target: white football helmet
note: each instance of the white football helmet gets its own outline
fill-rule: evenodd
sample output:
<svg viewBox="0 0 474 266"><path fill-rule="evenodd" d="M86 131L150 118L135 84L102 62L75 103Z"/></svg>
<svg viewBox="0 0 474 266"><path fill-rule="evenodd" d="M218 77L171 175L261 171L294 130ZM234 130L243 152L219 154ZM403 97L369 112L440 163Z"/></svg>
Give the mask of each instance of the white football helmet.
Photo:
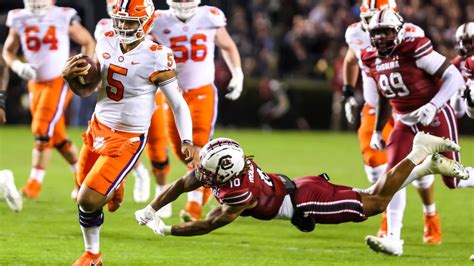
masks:
<svg viewBox="0 0 474 266"><path fill-rule="evenodd" d="M197 178L202 182L209 186L218 186L225 183L234 177L240 174L244 168L245 164L245 155L239 143L229 138L217 138L207 143L200 151L200 160L201 162L197 172Z"/></svg>
<svg viewBox="0 0 474 266"><path fill-rule="evenodd" d="M53 4L52 0L23 0L25 9L32 13L33 15L38 16L44 16L49 10L53 5Z"/></svg>
<svg viewBox="0 0 474 266"><path fill-rule="evenodd" d="M154 12L155 9L152 0L137 0L133 1L127 0L118 0L114 8L111 16L113 21L113 28L121 43L128 44L144 38L153 27L153 22L156 16Z"/></svg>
<svg viewBox="0 0 474 266"><path fill-rule="evenodd" d="M201 0L167 0L167 3L170 8L170 9L175 16L182 20L186 20L194 16L197 11L197 9L201 2Z"/></svg>
<svg viewBox="0 0 474 266"><path fill-rule="evenodd" d="M458 51L458 53L462 56L469 55L473 55L474 53L474 22L470 22L460 25L455 33L456 43L457 43L456 47Z"/></svg>
<svg viewBox="0 0 474 266"><path fill-rule="evenodd" d="M405 31L403 27L404 20L398 13L391 9L383 9L375 14L371 19L369 23L369 31L371 43L372 46L377 49L379 55L384 56L389 56L396 47L398 45L402 42Z"/></svg>
<svg viewBox="0 0 474 266"><path fill-rule="evenodd" d="M383 9L388 8L393 10L398 13L398 8L396 3L395 0L363 0L360 7L360 15L362 28L366 31L368 30L368 26L371 18L379 11Z"/></svg>

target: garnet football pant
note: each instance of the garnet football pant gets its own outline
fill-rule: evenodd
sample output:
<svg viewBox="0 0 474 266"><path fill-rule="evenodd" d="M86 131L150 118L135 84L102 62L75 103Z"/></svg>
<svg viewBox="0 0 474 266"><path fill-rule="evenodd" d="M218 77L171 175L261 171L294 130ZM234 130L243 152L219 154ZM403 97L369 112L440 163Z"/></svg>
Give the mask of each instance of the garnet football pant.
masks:
<svg viewBox="0 0 474 266"><path fill-rule="evenodd" d="M375 167L382 165L387 163L387 156L385 151L380 151L374 150L370 148L370 141L374 130L376 117L375 116L375 108L367 104L365 104L362 110L361 121L360 126L358 130L358 136L360 145L360 149L362 153L363 157L364 164L368 166ZM391 117L385 126L382 133L384 140L387 140L393 127L393 120Z"/></svg>
<svg viewBox="0 0 474 266"><path fill-rule="evenodd" d="M30 111L32 115L32 122L31 127L33 135L50 139L49 147L60 144L68 138L65 129L65 125L64 112L70 101L72 96L72 92L68 87L66 82L60 77L59 77L49 81L41 82L29 81L28 86L30 98Z"/></svg>
<svg viewBox="0 0 474 266"><path fill-rule="evenodd" d="M217 115L217 92L215 87L213 84L209 84L196 89L193 89L183 92L183 96L189 107L192 119L193 129L193 144L202 148L210 139L212 135ZM170 143L173 150L180 160L184 161L184 156L181 152L181 140L178 133L171 108L167 108L166 112L168 135L170 139Z"/></svg>
<svg viewBox="0 0 474 266"><path fill-rule="evenodd" d="M155 95L155 110L151 119L150 127L148 133L148 143L146 149L147 155L150 160L157 163L161 163L166 161L168 157L166 146L167 142L166 127L165 115L164 100L164 95L160 92Z"/></svg>
<svg viewBox="0 0 474 266"><path fill-rule="evenodd" d="M409 154L412 148L412 141L417 132L423 131L433 135L450 139L457 143L458 143L457 121L453 110L449 105L445 105L437 114L430 126L424 126L420 124L417 124L413 126L408 126L397 120L387 143L388 166L387 169L391 169ZM455 188L459 180L451 177L443 176L443 181L448 188ZM459 152L444 152L443 155L450 159L460 161L460 156Z"/></svg>

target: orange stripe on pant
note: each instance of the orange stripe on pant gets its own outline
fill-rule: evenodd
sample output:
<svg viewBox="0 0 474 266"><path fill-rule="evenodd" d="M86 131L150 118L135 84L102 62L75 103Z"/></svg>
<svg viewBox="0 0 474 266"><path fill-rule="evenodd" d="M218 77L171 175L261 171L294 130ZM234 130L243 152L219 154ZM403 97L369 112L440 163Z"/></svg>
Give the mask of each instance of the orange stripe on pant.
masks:
<svg viewBox="0 0 474 266"><path fill-rule="evenodd" d="M30 99L30 109L32 116L32 122L31 126L32 132L35 136L49 136L53 140L48 143L50 147L56 144L63 142L67 137L65 124L64 113L72 97L72 92L67 86L62 78L59 77L49 81L41 82L30 81L28 84Z"/></svg>
<svg viewBox="0 0 474 266"><path fill-rule="evenodd" d="M209 84L199 88L190 90L183 93L183 96L189 107L192 119L193 127L193 143L198 146L202 147L208 142L212 135L217 114L217 93L213 84ZM181 152L181 141L176 127L172 111L169 107L166 111L166 115L168 134L171 146L174 152L183 162L184 156Z"/></svg>
<svg viewBox="0 0 474 266"><path fill-rule="evenodd" d="M79 185L83 184L103 195L107 196L112 192L118 188L120 184L124 181L126 176L138 159L145 146L146 140L143 134L114 131L93 118L87 130L83 135L84 143L85 143L81 149L78 165L77 181Z"/></svg>
<svg viewBox="0 0 474 266"><path fill-rule="evenodd" d="M365 104L362 110L361 124L358 130L358 135L360 147L363 157L364 164L372 167L376 167L381 165L387 163L387 156L385 151L380 151L374 150L370 148L370 142L374 128L376 119L375 114L375 108L369 105ZM393 118L390 119L385 126L382 132L383 138L387 142L389 136L394 124Z"/></svg>
<svg viewBox="0 0 474 266"><path fill-rule="evenodd" d="M147 156L151 161L160 163L165 161L168 157L166 146L167 142L166 126L165 115L164 101L164 97L162 93L157 93L155 97L155 103L156 105L155 110L151 119L151 124L148 133L148 143L146 148Z"/></svg>

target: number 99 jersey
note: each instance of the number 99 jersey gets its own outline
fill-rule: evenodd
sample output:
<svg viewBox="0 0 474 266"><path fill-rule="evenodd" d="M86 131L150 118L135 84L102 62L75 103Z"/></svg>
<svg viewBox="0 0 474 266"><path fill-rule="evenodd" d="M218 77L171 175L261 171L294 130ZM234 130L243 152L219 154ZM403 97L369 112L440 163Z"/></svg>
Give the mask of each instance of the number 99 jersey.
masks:
<svg viewBox="0 0 474 266"><path fill-rule="evenodd" d="M133 49L124 54L120 48L120 44L118 39L113 31L104 32L104 36L98 40L96 48L96 55L100 64L100 69L102 77L102 84L98 94L98 98L94 114L100 122L115 130L126 132L141 133L146 133L149 127L151 118L155 108L154 101L158 87L151 81L156 74L163 71L174 70L176 67L173 57L172 51L168 48L157 44L149 40L145 39Z"/></svg>
<svg viewBox="0 0 474 266"><path fill-rule="evenodd" d="M226 20L225 16L221 10L215 7L205 6L200 6L197 10L196 14L185 22L183 22L173 15L170 10L157 10L153 28L150 33L158 42L172 49L177 65L177 72L178 82L181 89L187 90L201 87L214 82L215 70L214 60L215 40L217 29L226 25Z"/></svg>
<svg viewBox="0 0 474 266"><path fill-rule="evenodd" d="M20 38L22 50L27 62L35 68L38 74L37 81L48 81L60 76L62 69L69 55L70 50L69 31L69 27L73 22L80 21L75 9L69 8L52 6L46 15L40 17L35 16L25 9L16 9L9 12L7 18L6 25L18 32Z"/></svg>

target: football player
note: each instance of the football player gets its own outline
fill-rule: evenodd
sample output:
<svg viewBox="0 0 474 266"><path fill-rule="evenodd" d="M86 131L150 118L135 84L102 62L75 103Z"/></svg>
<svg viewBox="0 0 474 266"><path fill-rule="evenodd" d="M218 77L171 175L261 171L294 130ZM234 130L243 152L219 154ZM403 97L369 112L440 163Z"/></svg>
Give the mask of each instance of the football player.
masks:
<svg viewBox="0 0 474 266"><path fill-rule="evenodd" d="M201 148L209 141L212 136L217 115L217 91L213 83L215 74L214 56L215 46L220 48L227 65L232 73L232 78L229 84L228 91L226 98L237 101L242 91L244 77L241 67L240 55L238 49L226 30L226 18L222 11L216 7L206 6L199 6L201 0L166 0L170 10L160 10L156 12L155 28L150 33L156 41L171 48L174 54L177 65L178 84L183 91L183 95L190 108L193 124L193 143ZM184 221L199 220L202 212L202 205L210 196L210 190L201 188L188 194L188 201L184 210L180 211L180 216ZM173 152L185 163L184 158L180 151L180 141L172 115L171 109L166 111L168 130L168 134Z"/></svg>
<svg viewBox="0 0 474 266"><path fill-rule="evenodd" d="M132 173L134 177L134 184L133 197L135 202L144 202L148 201L150 194L150 177L148 171L139 159L132 170ZM103 18L96 25L94 33L95 40L101 38L105 32L113 30L113 22L111 18ZM106 2L107 12L109 15L111 17L117 0L107 0ZM121 202L123 201L123 193L116 193L117 197L114 202ZM122 195L122 198L119 198L118 195ZM162 131L165 131L164 127L162 127ZM148 137L148 142L150 142L150 137ZM123 190L122 186L119 190ZM114 211L113 209L108 211Z"/></svg>
<svg viewBox="0 0 474 266"><path fill-rule="evenodd" d="M3 57L0 57L0 125L5 124L7 120L6 119L6 101L7 87L9 79L9 71L8 67L3 59ZM0 45L0 50L3 49L3 45Z"/></svg>
<svg viewBox="0 0 474 266"><path fill-rule="evenodd" d="M451 99L451 104L455 110L458 117L462 117L466 112L469 117L474 118L474 67L474 22L469 22L459 26L456 32L455 37L457 43L456 48L459 55L450 62L457 67L462 73L466 82L465 86L461 86L458 90L458 93Z"/></svg>
<svg viewBox="0 0 474 266"><path fill-rule="evenodd" d="M159 88L168 101L174 115L182 142L181 150L186 159L197 165L199 160L198 151L192 144L192 122L189 109L178 87L175 70L176 67L172 51L145 38L152 27L155 18L153 1L149 0L119 0L114 8L112 16L113 24L113 31L105 32L97 42L96 51L102 82L98 92L98 101L89 126L83 137L85 143L80 153L77 181L81 185L78 195L78 216L85 243L85 252L73 265L102 265L102 260L99 244L100 229L104 220L103 205L114 204L114 193L121 193L118 189L138 159L146 144L146 136L154 109L155 94ZM69 60L63 70L63 76L74 91L82 91L84 96L93 93L95 84L80 84L76 77L86 75L91 65L82 66L86 61L77 55Z"/></svg>
<svg viewBox="0 0 474 266"><path fill-rule="evenodd" d="M412 140L417 131L425 131L437 136L446 137L458 143L457 124L455 114L448 102L463 82L462 77L458 70L447 61L445 57L434 50L430 40L425 37L409 37L405 34L403 18L397 13L389 9L385 9L372 16L369 25L369 32L372 46L363 50L361 58L367 78L366 86L378 89L378 101L375 125L370 144L373 149L382 150L387 147L388 170L399 163L410 150ZM386 238L371 237L372 241L380 243L371 247L381 247L384 251L395 255L402 252L403 241ZM386 146L382 134L382 130L391 113L387 112L387 106L390 102L396 120ZM461 181L444 174L443 181L449 188L466 187L474 187L474 177ZM443 153L448 158L458 161L460 156L458 152ZM474 176L474 171L468 170L469 174Z"/></svg>
<svg viewBox="0 0 474 266"><path fill-rule="evenodd" d="M239 216L250 216L262 220L270 220L276 218L291 219L292 224L302 231L307 232L314 230L316 224L336 224L346 222L361 222L374 215L383 212L396 191L410 183L416 178L431 172L440 172L463 178L467 175L461 164L435 153L444 151L459 150L459 146L452 141L419 132L413 140L413 148L404 160L381 176L371 188L362 190L330 183L326 174L302 177L292 180L281 174L273 174L263 171L251 157L245 155L238 142L225 138L218 138L205 145L200 152L200 166L176 181L148 206L135 212L136 221L141 225L146 225L159 235L189 236L206 234L233 221ZM172 226L165 225L155 213L162 206L176 199L181 194L203 185L211 187L214 195L221 205L210 212L205 220L190 222Z"/></svg>
<svg viewBox="0 0 474 266"><path fill-rule="evenodd" d="M349 48L345 58L343 68L344 94L346 119L352 124L355 119L357 105L353 91L358 79L361 51L371 45L368 30L368 25L371 17L378 11L387 8L398 11L396 2L391 0L364 0L360 8L361 21L353 24L347 28L345 36ZM369 86L364 85L366 81L366 75L362 73L364 104L361 116L361 123L357 132L367 177L370 183L375 183L379 176L386 171L387 163L387 156L385 151L376 151L369 146L375 122L375 107L377 103L377 91ZM417 187L424 204L424 231L423 242L428 243L439 244L441 240L441 228L433 199L433 187L434 175L429 175L413 182L413 185ZM406 204L406 190L403 189L396 193L383 216L382 222L377 234L378 238L387 236L393 239L400 240L403 215ZM406 23L402 26L406 37L424 37L424 31L415 24ZM383 138L387 140L393 126L394 120L390 118L382 131Z"/></svg>
<svg viewBox="0 0 474 266"><path fill-rule="evenodd" d="M64 111L69 104L72 94L61 76L61 69L64 65L69 55L70 49L70 39L82 46L83 54L92 55L94 51L94 41L91 35L81 24L76 11L72 8L58 7L54 5L52 0L24 0L25 9L18 9L9 11L6 24L10 29L3 50L3 56L8 66L23 79L28 81L28 87L30 98L30 109L32 116L32 123L31 127L35 140L35 144L32 154L32 166L28 182L21 190L24 196L35 200L39 197L48 162L51 156L51 149L53 145L67 161L75 173L77 168L77 148L68 138L65 129ZM17 51L21 46L26 62L21 61L17 56ZM77 192L77 184L70 197L75 199Z"/></svg>

